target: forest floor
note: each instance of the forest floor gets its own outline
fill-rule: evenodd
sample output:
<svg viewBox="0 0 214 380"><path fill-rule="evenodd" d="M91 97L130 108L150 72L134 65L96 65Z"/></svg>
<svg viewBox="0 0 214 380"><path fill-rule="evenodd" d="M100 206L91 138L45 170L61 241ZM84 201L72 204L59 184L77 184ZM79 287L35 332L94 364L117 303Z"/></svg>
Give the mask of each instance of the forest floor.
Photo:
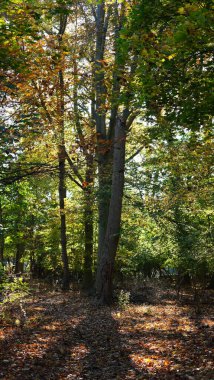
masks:
<svg viewBox="0 0 214 380"><path fill-rule="evenodd" d="M5 321L0 327L0 378L6 380L63 380L86 379L90 380L137 379L155 379L210 380L214 378L212 348L213 341L212 330L214 324L213 309L211 304L205 304L198 315L193 305L179 302L168 292L152 304L130 305L123 311L116 307L96 307L91 299L83 296L77 291L71 291L67 293L56 292L40 289L24 300L23 307L26 312L26 318L19 326L17 322L10 323ZM9 310L13 318L19 318L15 310Z"/></svg>

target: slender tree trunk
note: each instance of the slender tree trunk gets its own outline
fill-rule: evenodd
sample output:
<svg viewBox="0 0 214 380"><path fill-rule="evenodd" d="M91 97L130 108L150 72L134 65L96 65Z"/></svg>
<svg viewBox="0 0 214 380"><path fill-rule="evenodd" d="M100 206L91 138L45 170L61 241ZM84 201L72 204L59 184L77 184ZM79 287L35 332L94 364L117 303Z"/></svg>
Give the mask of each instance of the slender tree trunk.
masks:
<svg viewBox="0 0 214 380"><path fill-rule="evenodd" d="M23 271L23 263L20 262L20 261L23 256L25 250L25 246L23 242L19 242L16 244L16 248L15 265L15 271L16 275L18 273L22 273Z"/></svg>
<svg viewBox="0 0 214 380"><path fill-rule="evenodd" d="M102 256L98 267L96 281L96 293L100 304L110 304L112 300L112 286L113 274L115 258L119 240L121 219L122 203L124 183L125 157L125 146L126 134L125 123L122 118L118 117L116 122L115 129L114 149L113 158L113 171L112 175L111 198L109 210L108 220L104 244L102 252Z"/></svg>
<svg viewBox="0 0 214 380"><path fill-rule="evenodd" d="M65 152L64 145L60 145L59 148L58 154L59 162L59 195L60 217L60 230L61 250L61 254L63 266L63 280L62 289L64 290L68 290L69 288L70 277L69 274L69 268L67 252L67 245L66 226L65 203L66 194L65 179Z"/></svg>
<svg viewBox="0 0 214 380"><path fill-rule="evenodd" d="M60 116L59 125L59 135L60 143L58 147L59 176L59 195L60 217L60 232L61 250L61 254L63 266L63 277L62 290L68 290L70 281L69 267L67 251L66 223L65 204L66 195L65 174L66 176L65 167L66 155L65 151L64 130L64 88L63 75L61 70L59 73L60 98L59 111L59 118Z"/></svg>
<svg viewBox="0 0 214 380"><path fill-rule="evenodd" d="M59 174L59 195L60 217L60 222L61 226L60 231L61 249L61 253L63 266L63 278L62 289L65 291L69 289L70 279L69 267L67 251L66 221L65 207L66 191L65 177L66 173L65 171L66 157L65 147L64 126L65 101L64 98L65 94L64 87L64 82L63 71L61 68L58 73L59 82L59 86L58 97L59 95L57 112L59 127L59 139L58 152ZM59 47L59 51L61 54L62 38L63 34L64 34L67 22L67 15L60 15L60 28L58 37Z"/></svg>
<svg viewBox="0 0 214 380"><path fill-rule="evenodd" d="M83 288L87 290L91 289L93 284L93 232L94 234L93 227L93 206L94 198L93 193L94 171L94 160L93 151L90 150L90 145L87 141L83 132L79 111L78 106L78 84L77 80L78 76L78 69L76 60L73 61L74 79L73 98L74 114L74 118L76 130L85 158L86 162L86 169L84 181L86 187L83 187L84 195L84 228L85 240L84 255L83 278ZM94 116L94 102L92 99L91 112ZM83 181L79 175L79 179L82 183Z"/></svg>
<svg viewBox="0 0 214 380"><path fill-rule="evenodd" d="M93 261L93 212L90 205L89 208L85 207L85 242L84 263L84 276L83 285L84 289L89 289L92 287L93 283L93 270L92 272Z"/></svg>
<svg viewBox="0 0 214 380"><path fill-rule="evenodd" d="M1 201L0 199L0 261L3 265L4 255L4 238L3 221L3 211Z"/></svg>
<svg viewBox="0 0 214 380"><path fill-rule="evenodd" d="M98 211L99 215L98 234L98 263L100 262L102 255L103 248L108 221L109 209L111 194L112 170L112 155L109 151L109 155L99 155L98 162L99 189L98 194Z"/></svg>
<svg viewBox="0 0 214 380"><path fill-rule="evenodd" d="M35 252L33 251L31 251L30 256L30 271L32 278L34 278L35 266Z"/></svg>
<svg viewBox="0 0 214 380"><path fill-rule="evenodd" d="M84 199L85 197L84 206L84 224L85 240L84 263L84 268L83 289L90 289L93 284L93 236L94 233L93 228L93 204L94 200L92 183L93 181L93 155L89 154L86 159L87 161L86 175L85 177L86 187L84 191Z"/></svg>
<svg viewBox="0 0 214 380"><path fill-rule="evenodd" d="M89 289L92 287L93 283L93 210L91 202L92 199L90 191L86 191L85 194L85 202L84 219L85 241L84 263L84 272L83 285L84 289Z"/></svg>

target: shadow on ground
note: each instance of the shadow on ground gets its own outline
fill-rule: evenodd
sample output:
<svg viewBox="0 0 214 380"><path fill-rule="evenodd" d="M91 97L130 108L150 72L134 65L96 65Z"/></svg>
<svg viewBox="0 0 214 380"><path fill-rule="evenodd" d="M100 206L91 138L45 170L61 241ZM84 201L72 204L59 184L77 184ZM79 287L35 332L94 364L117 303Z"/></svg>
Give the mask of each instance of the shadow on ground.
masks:
<svg viewBox="0 0 214 380"><path fill-rule="evenodd" d="M188 311L171 304L155 306L134 306L121 313L109 308L96 308L90 300L82 297L77 293L72 292L68 294L54 294L42 295L36 300L31 300L25 305L28 318L27 323L22 327L5 327L1 329L0 358L1 363L0 378L7 380L82 380L145 379L201 379L212 379L211 350L212 339L210 326L205 324L202 319L197 323L189 317Z"/></svg>

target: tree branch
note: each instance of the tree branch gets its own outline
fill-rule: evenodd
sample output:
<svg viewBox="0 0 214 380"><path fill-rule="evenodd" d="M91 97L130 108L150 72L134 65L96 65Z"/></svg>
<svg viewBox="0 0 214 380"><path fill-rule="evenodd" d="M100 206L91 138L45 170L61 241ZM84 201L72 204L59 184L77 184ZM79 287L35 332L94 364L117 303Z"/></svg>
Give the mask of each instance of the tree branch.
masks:
<svg viewBox="0 0 214 380"><path fill-rule="evenodd" d="M72 160L69 156L66 150L65 151L65 155L68 163L70 167L73 171L74 173L80 181L82 184L84 181L81 175L78 170L78 169L75 164L74 164Z"/></svg>

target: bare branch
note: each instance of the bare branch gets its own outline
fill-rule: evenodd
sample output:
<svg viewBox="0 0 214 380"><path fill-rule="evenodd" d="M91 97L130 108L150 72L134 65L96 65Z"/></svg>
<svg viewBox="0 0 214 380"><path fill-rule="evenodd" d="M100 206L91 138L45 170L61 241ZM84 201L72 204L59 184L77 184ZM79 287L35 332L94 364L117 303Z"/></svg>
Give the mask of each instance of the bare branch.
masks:
<svg viewBox="0 0 214 380"><path fill-rule="evenodd" d="M69 155L68 154L66 150L65 149L65 153L67 161L70 167L74 173L80 181L82 184L84 181L82 177L79 172L78 168L76 166L73 162Z"/></svg>
<svg viewBox="0 0 214 380"><path fill-rule="evenodd" d="M127 157L126 163L129 162L136 156L141 152L144 147L144 145L143 145L134 152L136 153L133 153L128 159Z"/></svg>
<svg viewBox="0 0 214 380"><path fill-rule="evenodd" d="M84 190L83 186L80 184L82 183L80 183L69 173L67 173L67 176L79 187L83 190Z"/></svg>

